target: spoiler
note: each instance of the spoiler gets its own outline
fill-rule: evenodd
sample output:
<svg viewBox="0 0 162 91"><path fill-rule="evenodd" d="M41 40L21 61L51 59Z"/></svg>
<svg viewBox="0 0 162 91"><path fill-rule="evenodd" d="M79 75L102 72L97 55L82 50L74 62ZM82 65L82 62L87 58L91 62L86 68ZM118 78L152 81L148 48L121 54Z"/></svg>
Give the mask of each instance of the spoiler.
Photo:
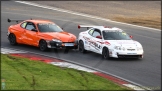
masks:
<svg viewBox="0 0 162 91"><path fill-rule="evenodd" d="M25 21L23 20L13 19L9 19L8 17L7 22L11 23L9 22L14 22L18 23L20 21ZM32 18L31 19L32 21Z"/></svg>
<svg viewBox="0 0 162 91"><path fill-rule="evenodd" d="M85 28L89 29L90 28L95 27L97 26L89 25L78 25L78 29L83 28Z"/></svg>
<svg viewBox="0 0 162 91"><path fill-rule="evenodd" d="M95 27L93 28L97 27L110 28L112 27L105 26L101 26L89 25L78 25L78 29L83 28L87 28L87 29L91 28Z"/></svg>

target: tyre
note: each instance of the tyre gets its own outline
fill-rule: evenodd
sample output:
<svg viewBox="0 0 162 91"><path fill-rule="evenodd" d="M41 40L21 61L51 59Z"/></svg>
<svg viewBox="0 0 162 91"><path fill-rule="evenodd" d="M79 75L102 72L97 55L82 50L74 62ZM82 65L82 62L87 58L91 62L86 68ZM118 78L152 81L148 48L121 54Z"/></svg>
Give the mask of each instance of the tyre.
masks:
<svg viewBox="0 0 162 91"><path fill-rule="evenodd" d="M74 49L78 49L78 45L74 47Z"/></svg>
<svg viewBox="0 0 162 91"><path fill-rule="evenodd" d="M104 59L110 59L109 55L109 51L108 48L105 47L104 49L103 47L102 56Z"/></svg>
<svg viewBox="0 0 162 91"><path fill-rule="evenodd" d="M47 51L48 47L47 49L47 44L45 40L41 40L39 43L39 47L41 51Z"/></svg>
<svg viewBox="0 0 162 91"><path fill-rule="evenodd" d="M84 48L84 44L82 40L80 40L79 43L79 51L83 53L87 52L86 51Z"/></svg>
<svg viewBox="0 0 162 91"><path fill-rule="evenodd" d="M11 33L12 34L9 34L8 38L11 45L16 45L17 44L16 37L15 35Z"/></svg>

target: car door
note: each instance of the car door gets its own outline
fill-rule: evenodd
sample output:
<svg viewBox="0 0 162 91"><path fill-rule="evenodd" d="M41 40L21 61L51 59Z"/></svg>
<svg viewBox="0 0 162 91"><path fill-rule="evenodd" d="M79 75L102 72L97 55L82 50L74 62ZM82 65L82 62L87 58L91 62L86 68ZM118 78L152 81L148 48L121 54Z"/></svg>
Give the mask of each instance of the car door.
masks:
<svg viewBox="0 0 162 91"><path fill-rule="evenodd" d="M32 45L36 46L37 44L37 33L39 32L35 31L32 31L34 30L32 29L37 30L35 24L31 22L27 22L25 29L24 37L25 36L26 37L25 41L26 41L28 45Z"/></svg>
<svg viewBox="0 0 162 91"><path fill-rule="evenodd" d="M98 53L100 53L100 52L102 48L102 38L101 33L99 29L94 29L93 34L92 32L91 43L91 51Z"/></svg>
<svg viewBox="0 0 162 91"><path fill-rule="evenodd" d="M19 30L23 30L19 33L18 37L20 41L21 40L22 43L27 44L26 31L25 26L26 28L27 22L26 21L22 23L21 23L20 27L21 29Z"/></svg>
<svg viewBox="0 0 162 91"><path fill-rule="evenodd" d="M92 45L91 47L91 45L92 41L91 43L92 34L94 30L93 28L92 28L88 30L88 34L85 36L82 37L86 40L84 40L84 45L86 50L91 50Z"/></svg>

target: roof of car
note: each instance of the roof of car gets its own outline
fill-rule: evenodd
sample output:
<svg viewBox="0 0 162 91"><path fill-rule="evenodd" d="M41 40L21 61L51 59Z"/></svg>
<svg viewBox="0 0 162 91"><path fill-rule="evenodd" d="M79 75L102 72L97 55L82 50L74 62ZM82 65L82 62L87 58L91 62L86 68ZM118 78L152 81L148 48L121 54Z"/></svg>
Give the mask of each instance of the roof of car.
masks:
<svg viewBox="0 0 162 91"><path fill-rule="evenodd" d="M37 23L54 23L54 22L47 20L25 20L27 21Z"/></svg>
<svg viewBox="0 0 162 91"><path fill-rule="evenodd" d="M119 31L124 31L121 29L116 27L102 26L88 25L78 25L78 29L83 28L89 28L87 29L91 28L95 28L98 29L102 31L108 30L111 31L111 30L114 31L118 30Z"/></svg>
<svg viewBox="0 0 162 91"><path fill-rule="evenodd" d="M100 31L111 30L113 31L114 30L118 30L122 31L122 29L116 27L112 27L102 26L95 26L91 28L96 28L102 30Z"/></svg>

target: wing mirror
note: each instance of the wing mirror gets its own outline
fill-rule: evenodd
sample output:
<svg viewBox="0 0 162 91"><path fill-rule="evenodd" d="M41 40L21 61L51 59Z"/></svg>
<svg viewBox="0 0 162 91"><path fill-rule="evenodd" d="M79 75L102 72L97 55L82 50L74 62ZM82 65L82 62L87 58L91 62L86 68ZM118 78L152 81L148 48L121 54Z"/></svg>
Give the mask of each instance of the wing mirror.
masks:
<svg viewBox="0 0 162 91"><path fill-rule="evenodd" d="M131 40L133 37L134 36L130 36Z"/></svg>
<svg viewBox="0 0 162 91"><path fill-rule="evenodd" d="M102 39L102 37L100 36L96 36L96 38Z"/></svg>
<svg viewBox="0 0 162 91"><path fill-rule="evenodd" d="M37 32L37 30L35 29L30 30L33 31Z"/></svg>

